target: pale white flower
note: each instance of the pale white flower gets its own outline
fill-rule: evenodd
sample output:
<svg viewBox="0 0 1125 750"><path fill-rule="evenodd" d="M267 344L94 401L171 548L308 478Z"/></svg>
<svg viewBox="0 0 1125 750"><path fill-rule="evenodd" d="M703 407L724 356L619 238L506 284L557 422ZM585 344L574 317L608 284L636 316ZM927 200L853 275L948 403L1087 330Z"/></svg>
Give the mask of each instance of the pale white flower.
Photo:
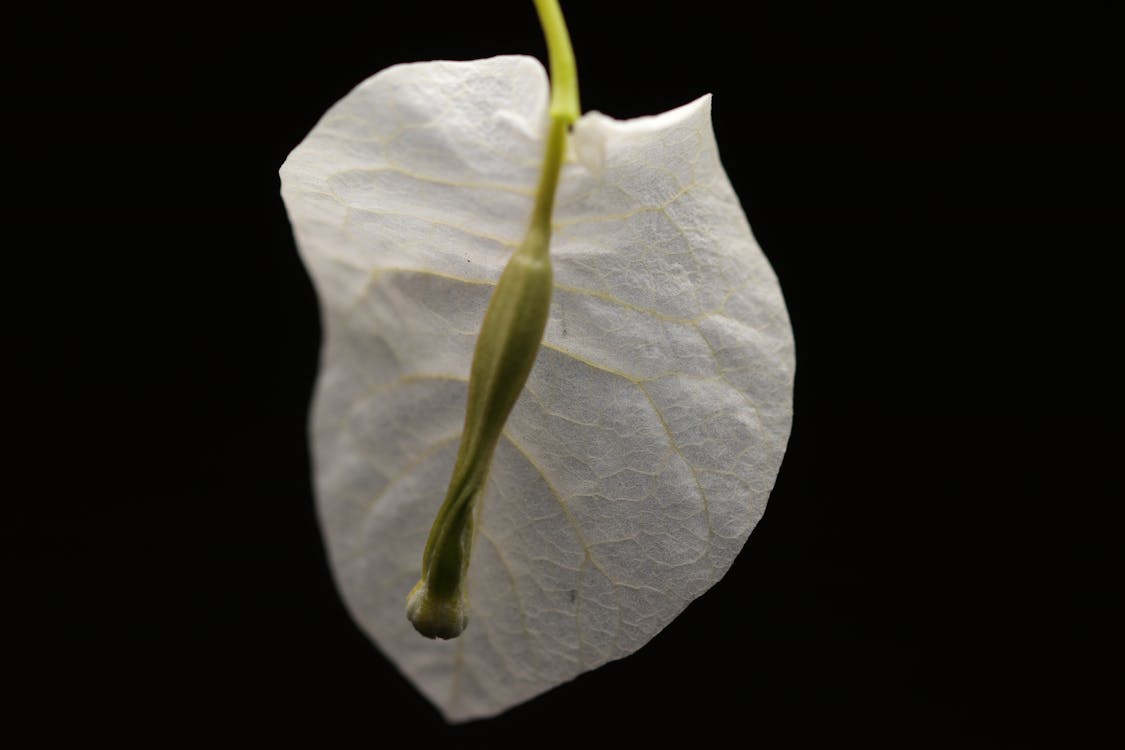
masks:
<svg viewBox="0 0 1125 750"><path fill-rule="evenodd" d="M392 662L453 721L493 715L643 645L726 572L764 511L784 453L791 425L795 344L775 275L758 247L718 158L707 96L659 116L620 121L592 112L576 122L559 185L551 244L555 286L543 347L501 439L478 518L468 584L469 627L454 641L420 638L404 615L405 596L419 579L421 552L450 476L464 417L467 376L481 319L500 272L527 229L547 128L548 85L543 67L530 57L505 56L480 61L402 64L377 73L332 107L282 167L282 190L300 250L319 293L325 340L312 420L316 496L333 572L352 615Z"/></svg>

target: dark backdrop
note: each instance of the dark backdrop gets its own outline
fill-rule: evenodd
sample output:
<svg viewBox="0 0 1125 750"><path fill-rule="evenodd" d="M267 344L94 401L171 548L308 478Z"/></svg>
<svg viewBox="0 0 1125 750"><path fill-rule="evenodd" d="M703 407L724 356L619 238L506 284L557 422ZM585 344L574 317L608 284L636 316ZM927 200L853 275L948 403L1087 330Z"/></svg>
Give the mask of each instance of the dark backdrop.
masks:
<svg viewBox="0 0 1125 750"><path fill-rule="evenodd" d="M36 50L12 61L20 138L11 142L17 198L8 223L29 233L9 248L13 305L9 348L18 431L3 519L11 713L46 732L270 733L308 728L383 744L391 727L422 737L645 741L678 735L772 748L782 740L891 740L901 747L1010 745L1054 731L1081 733L1112 704L1084 686L1111 666L1104 615L1115 548L1103 509L1120 501L1120 485L1100 473L1118 456L1118 275L1120 193L1118 91L1105 74L1112 57L1104 18L1021 10L992 17L946 4L908 11L747 5L744 18L722 3L565 3L579 64L583 106L620 117L657 113L713 91L715 127L724 164L787 297L798 348L796 418L788 452L766 515L728 575L643 649L490 721L450 729L351 623L331 584L310 489L305 423L319 340L316 299L296 253L278 190L277 167L329 106L371 73L399 61L544 52L531 3L367 4L363 11L319 3L292 12L169 10L17 18L10 27Z"/></svg>

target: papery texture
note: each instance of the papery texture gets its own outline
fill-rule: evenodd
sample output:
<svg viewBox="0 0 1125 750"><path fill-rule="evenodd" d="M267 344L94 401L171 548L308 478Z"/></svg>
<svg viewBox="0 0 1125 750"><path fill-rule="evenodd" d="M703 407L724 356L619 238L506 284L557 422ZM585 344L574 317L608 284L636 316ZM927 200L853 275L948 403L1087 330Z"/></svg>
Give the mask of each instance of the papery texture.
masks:
<svg viewBox="0 0 1125 750"><path fill-rule="evenodd" d="M556 281L550 319L538 359L497 450L488 489L480 508L468 586L469 626L461 637L445 643L419 637L404 615L405 597L418 578L426 535L444 496L458 445L474 341L496 279L527 228L546 130L548 89L543 67L531 57L500 57L472 62L434 62L394 66L364 82L328 112L282 167L282 190L301 253L319 293L325 338L311 424L318 507L336 581L353 616L384 652L452 721L492 715L643 645L726 572L763 512L785 450L791 424L794 351L790 324L776 279L754 238L720 163L711 127L709 96L660 116L620 122L593 112L577 122L559 188L551 247Z"/></svg>

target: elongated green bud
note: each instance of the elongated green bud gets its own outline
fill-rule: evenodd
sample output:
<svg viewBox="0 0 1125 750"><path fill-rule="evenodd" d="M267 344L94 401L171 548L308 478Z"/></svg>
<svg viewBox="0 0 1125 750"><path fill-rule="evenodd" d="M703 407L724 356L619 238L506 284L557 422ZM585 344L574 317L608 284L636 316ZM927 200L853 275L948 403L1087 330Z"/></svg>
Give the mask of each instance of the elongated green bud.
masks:
<svg viewBox="0 0 1125 750"><path fill-rule="evenodd" d="M549 255L551 217L557 183L565 150L568 125L578 118L579 109L573 53L557 0L535 0L548 45L553 88L550 112L550 124L538 189L527 235L503 271L486 311L474 354L469 381L467 408L461 443L446 497L435 519L423 553L421 578L407 597L407 616L422 636L451 639L463 632L468 620L464 589L473 541L473 519L477 500L484 493L495 447L534 364L548 318L553 275Z"/></svg>
<svg viewBox="0 0 1125 750"><path fill-rule="evenodd" d="M428 637L452 638L460 633L467 623L462 586L466 576L472 544L472 516L477 499L484 492L495 447L508 416L517 399L535 361L548 316L552 274L544 240L526 241L510 260L501 277L488 307L474 356L470 380L466 419L460 450L444 504L436 518L424 551L422 577L408 598L407 613L417 630Z"/></svg>

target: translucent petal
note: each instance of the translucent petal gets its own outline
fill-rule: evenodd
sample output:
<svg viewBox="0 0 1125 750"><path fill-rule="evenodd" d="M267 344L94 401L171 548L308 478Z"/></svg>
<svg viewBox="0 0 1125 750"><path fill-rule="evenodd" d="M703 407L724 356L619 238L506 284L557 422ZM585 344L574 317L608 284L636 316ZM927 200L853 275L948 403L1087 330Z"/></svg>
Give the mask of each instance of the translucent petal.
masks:
<svg viewBox="0 0 1125 750"><path fill-rule="evenodd" d="M719 162L707 96L663 115L621 122L593 112L577 122L558 192L552 248L556 286L543 348L499 446L479 516L469 579L469 627L461 637L447 642L422 639L404 617L405 596L418 579L424 542L449 480L464 415L466 384L475 338L494 283L526 228L541 158L548 94L546 75L536 59L510 56L470 62L435 62L393 66L363 83L329 111L282 167L282 190L300 250L319 293L326 337L312 418L317 504L337 584L354 618L404 674L452 721L492 715L642 646L725 573L763 512L785 450L791 423L795 347L782 295Z"/></svg>

